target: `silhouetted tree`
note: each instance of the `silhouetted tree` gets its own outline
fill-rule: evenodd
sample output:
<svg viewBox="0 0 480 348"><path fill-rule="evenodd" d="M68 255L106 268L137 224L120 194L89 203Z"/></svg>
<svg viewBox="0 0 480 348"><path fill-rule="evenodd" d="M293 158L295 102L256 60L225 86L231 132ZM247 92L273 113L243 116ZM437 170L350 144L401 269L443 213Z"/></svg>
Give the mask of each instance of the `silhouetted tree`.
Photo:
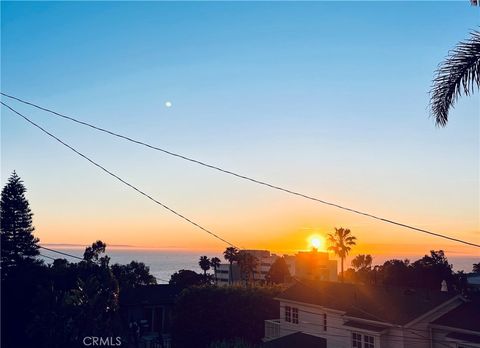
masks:
<svg viewBox="0 0 480 348"><path fill-rule="evenodd" d="M386 261L378 270L379 275L379 279L383 282L384 285L395 286L414 286L414 283L412 281L412 274L410 266L410 261L407 259L403 260L394 259Z"/></svg>
<svg viewBox="0 0 480 348"><path fill-rule="evenodd" d="M459 96L463 93L466 95L472 94L475 88L480 86L480 31L473 31L469 40L460 43L452 50L450 54L437 70L430 93L431 97L431 111L437 125L442 127L446 125L448 121L448 112L454 105Z"/></svg>
<svg viewBox="0 0 480 348"><path fill-rule="evenodd" d="M264 320L279 317L278 302L273 299L280 293L280 287L252 287L248 288L238 287L191 287L181 293L176 302L173 317L172 340L172 347L181 348L206 348L214 341L231 340L240 337L247 342L254 344L262 344L261 340L264 335Z"/></svg>
<svg viewBox="0 0 480 348"><path fill-rule="evenodd" d="M221 260L217 257L213 257L212 259L211 257L210 263L211 267L214 269L215 285L217 281L217 269L220 265Z"/></svg>
<svg viewBox="0 0 480 348"><path fill-rule="evenodd" d="M1 257L2 279L6 278L10 272L12 267L15 267L22 259L35 257L39 254L38 247L39 239L33 236L34 228L32 224L32 213L25 195L26 189L15 170L2 190L0 209Z"/></svg>
<svg viewBox="0 0 480 348"><path fill-rule="evenodd" d="M156 278L150 274L150 269L143 262L131 261L129 264L123 265L117 263L112 265L111 268L112 271L119 284L120 291L127 288L135 288L146 285L156 284Z"/></svg>
<svg viewBox="0 0 480 348"><path fill-rule="evenodd" d="M98 262L103 265L108 266L110 258L108 256L100 257L101 254L105 253L106 248L106 244L102 241L98 240L89 247L86 248L84 254L84 260L87 262L93 262L98 263Z"/></svg>
<svg viewBox="0 0 480 348"><path fill-rule="evenodd" d="M341 280L343 283L344 277L344 260L350 251L352 246L356 245L356 237L352 235L350 229L339 228L335 228L335 233L327 235L328 241L330 245L327 249L334 252L341 260Z"/></svg>
<svg viewBox="0 0 480 348"><path fill-rule="evenodd" d="M359 255L357 255L351 262L352 267L356 270L362 269L370 269L373 261L372 256L368 254L367 255L363 254Z"/></svg>
<svg viewBox="0 0 480 348"><path fill-rule="evenodd" d="M118 282L108 264L109 257L101 255L105 252L105 243L98 241L85 249L85 260L78 263L70 263L62 259L57 259L48 268L44 277L44 282L37 287L32 306L33 317L31 319L26 332L36 342L35 346L48 348L63 347L81 347L81 338L87 335L96 336L116 336L122 332L118 308L119 288Z"/></svg>
<svg viewBox="0 0 480 348"><path fill-rule="evenodd" d="M427 288L440 290L442 281L445 280L447 284L452 285L453 279L452 265L448 263L448 260L445 255L443 250L436 251L431 249L430 255L426 255L422 258L416 261L411 265L414 279L418 281L418 286Z"/></svg>
<svg viewBox="0 0 480 348"><path fill-rule="evenodd" d="M233 270L232 269L232 265L234 261L237 261L238 255L238 249L234 247L227 247L225 251L224 252L224 256L225 260L229 262L229 284L232 284L233 280L232 278L232 274Z"/></svg>
<svg viewBox="0 0 480 348"><path fill-rule="evenodd" d="M269 270L265 276L266 281L269 283L279 284L287 282L290 278L290 273L286 262L284 257L278 257L271 266Z"/></svg>
<svg viewBox="0 0 480 348"><path fill-rule="evenodd" d="M243 251L239 251L237 257L237 261L239 265L241 275L246 285L249 285L252 278L254 278L254 273L256 269L258 263L258 259L250 253Z"/></svg>
<svg viewBox="0 0 480 348"><path fill-rule="evenodd" d="M478 263L474 263L473 265L472 272L475 273L480 273L480 262Z"/></svg>
<svg viewBox="0 0 480 348"><path fill-rule="evenodd" d="M210 261L208 257L206 256L201 256L199 261L199 265L202 270L203 270L204 274L204 277L206 280L207 276L207 272L210 268Z"/></svg>
<svg viewBox="0 0 480 348"><path fill-rule="evenodd" d="M191 270L180 270L174 273L171 277L169 284L173 285L181 289L204 284L205 280L204 276L195 272Z"/></svg>

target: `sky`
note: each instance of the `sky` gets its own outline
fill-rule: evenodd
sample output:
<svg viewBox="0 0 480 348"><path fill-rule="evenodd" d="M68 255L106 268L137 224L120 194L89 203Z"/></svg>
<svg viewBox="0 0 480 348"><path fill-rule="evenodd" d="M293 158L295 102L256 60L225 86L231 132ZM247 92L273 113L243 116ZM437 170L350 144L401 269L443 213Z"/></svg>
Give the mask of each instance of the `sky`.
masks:
<svg viewBox="0 0 480 348"><path fill-rule="evenodd" d="M476 243L480 242L479 203L479 94L459 99L446 128L436 128L428 113L428 94L435 69L453 47L480 23L479 10L466 2L431 2L1 2L1 91L143 141L234 171L346 206ZM294 250L307 248L309 235L331 233L335 227L350 228L359 241L355 251L399 255L442 248L450 253L479 255L477 250L278 192L116 139L9 100L1 99L96 161L165 204L236 245L252 249ZM15 169L25 183L38 238L44 243L88 244L100 239L111 245L192 249L222 249L227 246L121 184L2 107L1 114L1 186Z"/></svg>

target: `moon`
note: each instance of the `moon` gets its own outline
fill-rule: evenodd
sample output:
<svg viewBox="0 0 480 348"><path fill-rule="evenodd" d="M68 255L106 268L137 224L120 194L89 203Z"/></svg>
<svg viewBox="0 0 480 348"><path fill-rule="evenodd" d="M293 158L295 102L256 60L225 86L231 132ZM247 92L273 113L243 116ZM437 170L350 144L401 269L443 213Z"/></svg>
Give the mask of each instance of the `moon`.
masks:
<svg viewBox="0 0 480 348"><path fill-rule="evenodd" d="M166 101L165 103L165 107L170 108L171 108L173 104L172 103L171 101Z"/></svg>

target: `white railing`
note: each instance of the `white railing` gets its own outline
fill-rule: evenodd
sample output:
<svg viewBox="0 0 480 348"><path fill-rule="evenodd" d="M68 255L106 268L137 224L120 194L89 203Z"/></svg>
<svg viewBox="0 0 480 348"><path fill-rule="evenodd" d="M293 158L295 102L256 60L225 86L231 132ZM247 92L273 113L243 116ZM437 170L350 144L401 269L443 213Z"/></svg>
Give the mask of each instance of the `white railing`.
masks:
<svg viewBox="0 0 480 348"><path fill-rule="evenodd" d="M264 341L267 341L276 338L280 336L280 319L274 319L270 320L265 320L265 334Z"/></svg>

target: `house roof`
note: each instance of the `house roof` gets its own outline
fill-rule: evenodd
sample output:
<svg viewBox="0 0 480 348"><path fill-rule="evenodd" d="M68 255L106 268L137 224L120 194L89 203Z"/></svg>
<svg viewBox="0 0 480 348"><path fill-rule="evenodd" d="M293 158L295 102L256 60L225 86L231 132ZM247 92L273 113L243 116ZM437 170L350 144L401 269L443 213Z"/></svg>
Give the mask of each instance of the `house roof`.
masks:
<svg viewBox="0 0 480 348"><path fill-rule="evenodd" d="M474 335L462 333L454 332L447 334L447 336L446 337L454 339L460 341L470 343L480 343L480 335Z"/></svg>
<svg viewBox="0 0 480 348"><path fill-rule="evenodd" d="M326 339L321 337L306 334L302 332L298 332L291 334L265 342L263 347L268 348L290 348L294 347L311 348L326 348L327 346Z"/></svg>
<svg viewBox="0 0 480 348"><path fill-rule="evenodd" d="M480 336L480 296L477 296L470 301L463 304L450 311L433 322L435 324L454 328L479 332Z"/></svg>
<svg viewBox="0 0 480 348"><path fill-rule="evenodd" d="M162 284L158 285L148 285L126 290L120 294L120 301L121 305L129 306L136 305L160 305L173 304L176 296L180 293L181 289L168 284Z"/></svg>
<svg viewBox="0 0 480 348"><path fill-rule="evenodd" d="M454 297L455 294L445 292L387 287L378 287L346 283L319 281L302 281L294 284L278 296L279 300L289 300L322 306L331 309L345 312L346 316L382 322L393 324L404 325L408 323Z"/></svg>
<svg viewBox="0 0 480 348"><path fill-rule="evenodd" d="M348 321L343 324L345 326L352 327L357 329L361 329L374 332L381 332L387 329L387 327L363 323L363 322Z"/></svg>

